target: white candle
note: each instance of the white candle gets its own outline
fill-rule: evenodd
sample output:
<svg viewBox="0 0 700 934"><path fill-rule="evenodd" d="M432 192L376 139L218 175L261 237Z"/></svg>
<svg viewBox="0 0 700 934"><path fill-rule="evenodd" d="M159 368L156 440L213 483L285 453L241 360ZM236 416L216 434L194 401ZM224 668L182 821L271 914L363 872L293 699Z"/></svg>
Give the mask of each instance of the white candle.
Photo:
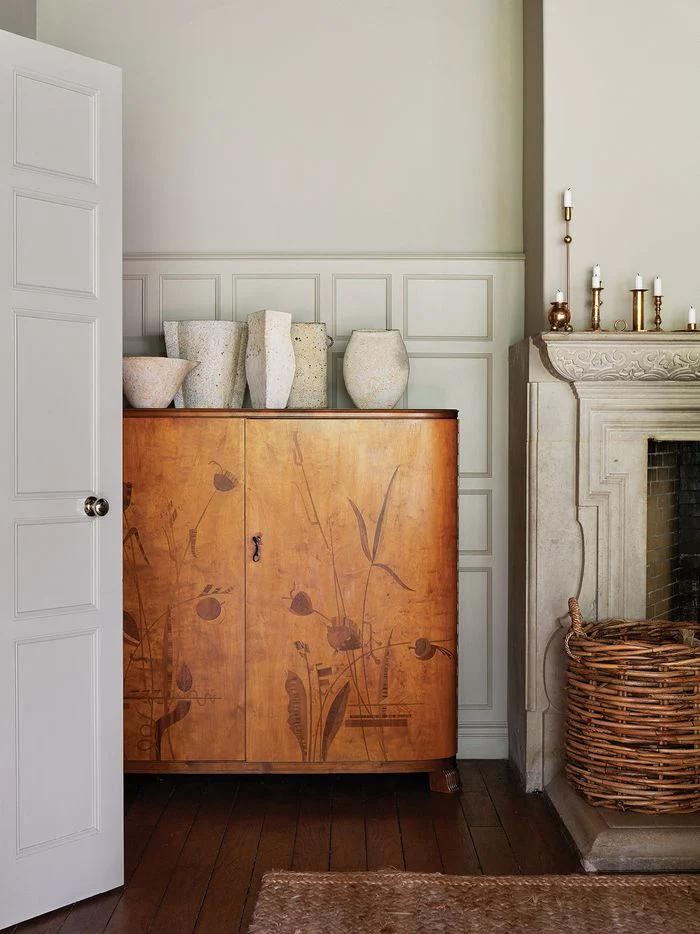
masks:
<svg viewBox="0 0 700 934"><path fill-rule="evenodd" d="M571 188L567 188L564 192L563 197L563 208L572 208L573 205L572 190Z"/></svg>
<svg viewBox="0 0 700 934"><path fill-rule="evenodd" d="M595 264L593 268L592 275L591 288L601 288L601 269L599 264Z"/></svg>
<svg viewBox="0 0 700 934"><path fill-rule="evenodd" d="M563 303L564 299L564 294L562 290L557 290L555 296L555 301L558 303Z"/></svg>
<svg viewBox="0 0 700 934"><path fill-rule="evenodd" d="M634 289L637 290L641 290L644 288L643 281L641 274L637 274L635 278L635 282Z"/></svg>
<svg viewBox="0 0 700 934"><path fill-rule="evenodd" d="M656 276L654 280L653 295L656 296L663 296L662 285L662 281L660 277Z"/></svg>
<svg viewBox="0 0 700 934"><path fill-rule="evenodd" d="M694 306L690 306L688 312L688 324L696 324L696 310Z"/></svg>

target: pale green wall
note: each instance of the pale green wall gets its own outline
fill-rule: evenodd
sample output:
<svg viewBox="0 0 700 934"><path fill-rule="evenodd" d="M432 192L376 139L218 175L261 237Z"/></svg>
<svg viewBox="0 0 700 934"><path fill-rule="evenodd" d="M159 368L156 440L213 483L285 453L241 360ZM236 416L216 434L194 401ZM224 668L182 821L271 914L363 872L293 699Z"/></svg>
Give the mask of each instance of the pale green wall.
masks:
<svg viewBox="0 0 700 934"><path fill-rule="evenodd" d="M614 318L630 318L630 289L635 272L641 272L650 287L655 273L664 277L664 324L671 329L685 326L688 304L700 305L700 169L700 122L697 111L700 88L700 3L691 0L543 0L543 268L544 302L529 301L526 311L526 331L531 334L545 327L545 304L564 283L564 251L562 246L561 193L568 185L574 189L572 276L572 308L575 327L588 327L590 266L601 263L605 288L603 312L604 326L611 327ZM536 275L536 254L527 247ZM526 21L530 0L525 0Z"/></svg>
<svg viewBox="0 0 700 934"><path fill-rule="evenodd" d="M133 0L38 0L38 38L124 68L125 189L126 251L323 251L520 252L522 248L522 0Z"/></svg>
<svg viewBox="0 0 700 934"><path fill-rule="evenodd" d="M8 31L31 38L36 38L36 0L0 0L0 29Z"/></svg>

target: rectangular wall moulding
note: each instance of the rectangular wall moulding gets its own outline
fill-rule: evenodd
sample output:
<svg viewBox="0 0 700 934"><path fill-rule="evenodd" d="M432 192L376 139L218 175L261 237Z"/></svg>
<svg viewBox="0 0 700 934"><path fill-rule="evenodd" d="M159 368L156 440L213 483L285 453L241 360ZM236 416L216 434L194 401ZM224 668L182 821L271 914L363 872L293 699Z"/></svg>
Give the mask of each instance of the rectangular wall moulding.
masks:
<svg viewBox="0 0 700 934"><path fill-rule="evenodd" d="M253 274L237 275L233 277L234 320L245 321L248 314L261 309L270 309L290 313L294 321L301 322L321 321L319 299L320 288L318 275Z"/></svg>
<svg viewBox="0 0 700 934"><path fill-rule="evenodd" d="M97 232L96 204L58 198L42 193L15 191L14 206L14 288L73 294L86 297L95 297L97 293L95 256Z"/></svg>
<svg viewBox="0 0 700 934"><path fill-rule="evenodd" d="M349 274L333 276L333 335L339 339L348 339L354 329L391 329L391 275L381 275Z"/></svg>
<svg viewBox="0 0 700 934"><path fill-rule="evenodd" d="M406 339L442 340L447 341L490 341L493 335L493 276L419 275L404 277L404 332Z"/></svg>
<svg viewBox="0 0 700 934"><path fill-rule="evenodd" d="M162 333L162 322L170 320L217 320L220 316L220 279L219 275L177 274L161 274L160 279L160 320Z"/></svg>
<svg viewBox="0 0 700 934"><path fill-rule="evenodd" d="M136 339L144 337L146 333L146 277L141 275L128 275L123 277L123 336L125 340Z"/></svg>
<svg viewBox="0 0 700 934"><path fill-rule="evenodd" d="M492 568L468 568L462 567L459 572L459 704L460 708L488 708L492 706Z"/></svg>
<svg viewBox="0 0 700 934"><path fill-rule="evenodd" d="M16 167L30 169L89 183L95 182L96 152L97 139L96 124L97 92L91 89L65 83L43 76L16 72L15 79L14 138L15 142L14 162Z"/></svg>
<svg viewBox="0 0 700 934"><path fill-rule="evenodd" d="M97 751L96 722L97 632L92 630L17 642L15 653L16 681L16 745L18 802L17 845L18 855L61 844L97 830ZM34 698L51 696L51 705L36 705Z"/></svg>
<svg viewBox="0 0 700 934"><path fill-rule="evenodd" d="M44 497L86 495L95 489L96 390L95 381L96 338L95 319L81 316L53 314L15 309L14 319L15 361L15 492L17 496Z"/></svg>
<svg viewBox="0 0 700 934"><path fill-rule="evenodd" d="M459 410L460 424L459 460L461 477L487 477L491 476L492 416L492 354L466 354L455 353L433 354L409 353L410 363L410 376L406 397L406 408L455 408Z"/></svg>
<svg viewBox="0 0 700 934"><path fill-rule="evenodd" d="M15 524L15 611L17 617L54 615L69 612L95 609L96 589L96 554L95 523L85 517L23 520Z"/></svg>
<svg viewBox="0 0 700 934"><path fill-rule="evenodd" d="M492 490L459 490L459 554L464 555L487 555L491 553L492 547Z"/></svg>

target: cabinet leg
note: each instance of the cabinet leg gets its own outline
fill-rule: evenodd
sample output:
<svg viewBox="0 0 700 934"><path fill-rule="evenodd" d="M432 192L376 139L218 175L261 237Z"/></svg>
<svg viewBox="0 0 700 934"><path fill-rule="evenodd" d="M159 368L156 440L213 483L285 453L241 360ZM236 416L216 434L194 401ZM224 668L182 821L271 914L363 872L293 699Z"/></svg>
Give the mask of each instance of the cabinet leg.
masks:
<svg viewBox="0 0 700 934"><path fill-rule="evenodd" d="M429 786L431 792L451 794L457 794L462 790L462 786L460 776L457 768L456 763L449 767L429 773Z"/></svg>

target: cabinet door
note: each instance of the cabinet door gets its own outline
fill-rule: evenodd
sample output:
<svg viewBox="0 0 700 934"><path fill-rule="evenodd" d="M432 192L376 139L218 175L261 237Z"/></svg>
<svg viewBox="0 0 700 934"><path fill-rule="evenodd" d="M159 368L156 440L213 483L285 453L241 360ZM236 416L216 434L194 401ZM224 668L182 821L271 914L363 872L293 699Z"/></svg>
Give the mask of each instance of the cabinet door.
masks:
<svg viewBox="0 0 700 934"><path fill-rule="evenodd" d="M126 417L124 428L124 733L126 767L138 768L148 761L155 768L177 761L243 760L245 752L243 482L244 425L242 419L173 417Z"/></svg>
<svg viewBox="0 0 700 934"><path fill-rule="evenodd" d="M246 564L247 758L252 761L368 764L449 757L456 753L456 425L452 420L394 419L298 419L250 420L247 427L246 494L248 557ZM252 560L253 536L260 536L259 561Z"/></svg>

